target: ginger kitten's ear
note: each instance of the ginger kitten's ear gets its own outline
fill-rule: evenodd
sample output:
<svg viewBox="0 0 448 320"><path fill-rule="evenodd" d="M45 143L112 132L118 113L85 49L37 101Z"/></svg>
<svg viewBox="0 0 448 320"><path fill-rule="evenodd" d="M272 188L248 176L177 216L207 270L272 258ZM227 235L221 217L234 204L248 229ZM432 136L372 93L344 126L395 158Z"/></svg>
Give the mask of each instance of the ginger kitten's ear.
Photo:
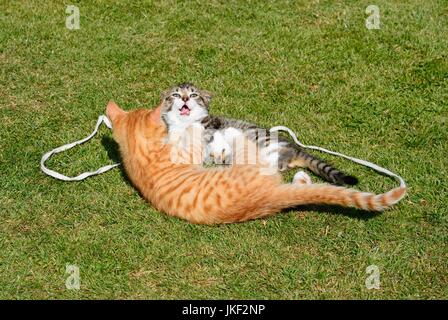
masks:
<svg viewBox="0 0 448 320"><path fill-rule="evenodd" d="M150 116L151 120L155 122L155 123L159 123L161 120L161 115L162 105L158 106L158 107L151 111Z"/></svg>
<svg viewBox="0 0 448 320"><path fill-rule="evenodd" d="M109 101L109 102L106 109L106 114L109 119L113 122L121 115L123 115L127 113L119 107L115 102L111 101Z"/></svg>

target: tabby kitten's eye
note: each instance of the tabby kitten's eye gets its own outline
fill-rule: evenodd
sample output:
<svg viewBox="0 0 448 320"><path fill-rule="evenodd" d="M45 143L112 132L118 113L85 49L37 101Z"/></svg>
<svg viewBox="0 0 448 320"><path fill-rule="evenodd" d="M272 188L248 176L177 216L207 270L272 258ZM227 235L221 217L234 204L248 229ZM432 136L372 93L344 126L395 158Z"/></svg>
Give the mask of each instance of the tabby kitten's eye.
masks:
<svg viewBox="0 0 448 320"><path fill-rule="evenodd" d="M181 96L181 95L177 93L173 93L172 96L176 98L180 98Z"/></svg>
<svg viewBox="0 0 448 320"><path fill-rule="evenodd" d="M190 94L191 99L192 98L194 98L198 97L198 94L197 93L194 93Z"/></svg>

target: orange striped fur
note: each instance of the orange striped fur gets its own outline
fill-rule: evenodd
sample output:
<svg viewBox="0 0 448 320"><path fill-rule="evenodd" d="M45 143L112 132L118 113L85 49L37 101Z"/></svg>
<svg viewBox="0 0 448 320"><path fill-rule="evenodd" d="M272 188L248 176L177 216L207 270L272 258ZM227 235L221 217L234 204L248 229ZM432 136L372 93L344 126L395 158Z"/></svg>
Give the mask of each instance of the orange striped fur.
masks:
<svg viewBox="0 0 448 320"><path fill-rule="evenodd" d="M175 163L171 161L172 152L176 152L189 159L190 155L184 155L177 149L175 142L167 140L166 126L160 119L160 107L153 110L138 110L126 112L110 101L106 112L113 125L113 135L120 148L125 169L131 181L144 197L159 210L194 223L210 224L239 222L264 217L278 212L284 208L308 204L325 204L359 208L364 210L381 211L398 202L406 193L406 188L396 188L386 193L377 195L328 184L284 184L279 173L264 175L260 174L260 165L235 165L225 168L202 168L201 161L195 162Z"/></svg>

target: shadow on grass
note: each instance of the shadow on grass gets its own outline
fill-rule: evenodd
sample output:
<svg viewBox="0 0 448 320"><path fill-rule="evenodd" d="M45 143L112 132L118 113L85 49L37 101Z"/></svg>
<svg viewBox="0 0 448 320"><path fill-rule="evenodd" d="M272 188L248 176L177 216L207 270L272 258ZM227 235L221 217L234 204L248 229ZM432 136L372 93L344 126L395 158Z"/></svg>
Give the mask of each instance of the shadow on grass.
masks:
<svg viewBox="0 0 448 320"><path fill-rule="evenodd" d="M361 220L368 220L377 216L381 213L365 211L353 208L348 208L336 206L326 205L308 205L306 206L300 206L286 209L282 210L282 214L283 213L291 212L291 210L303 212L314 211L324 213L334 214L338 215L342 215ZM118 144L111 137L107 136L102 136L101 142L108 154L108 157L115 162L123 162L120 154ZM134 187L133 183L129 179L123 167L120 168L120 173L123 178L127 184Z"/></svg>
<svg viewBox="0 0 448 320"><path fill-rule="evenodd" d="M300 206L286 209L281 212L288 213L292 210L302 212L308 212L312 211L324 214L341 215L349 217L354 219L363 220L367 221L381 214L382 213L362 210L354 208L350 208L333 205L309 205L305 206Z"/></svg>
<svg viewBox="0 0 448 320"><path fill-rule="evenodd" d="M122 163L122 159L119 151L119 147L117 143L111 137L107 136L103 136L101 139L101 143L105 149L108 155L108 156L113 162L118 163ZM125 181L128 185L133 186L132 182L131 182L122 166L119 166L120 172L120 174Z"/></svg>

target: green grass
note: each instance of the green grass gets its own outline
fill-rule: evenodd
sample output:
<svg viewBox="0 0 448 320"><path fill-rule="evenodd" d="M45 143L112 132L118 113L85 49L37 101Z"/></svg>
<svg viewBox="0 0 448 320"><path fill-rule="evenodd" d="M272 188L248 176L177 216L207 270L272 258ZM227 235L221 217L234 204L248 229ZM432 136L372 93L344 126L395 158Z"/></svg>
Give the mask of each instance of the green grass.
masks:
<svg viewBox="0 0 448 320"><path fill-rule="evenodd" d="M371 1L278 1L271 3L259 1L160 2L142 1L77 1L81 14L80 30L65 29L65 1L14 1L0 0L0 298L62 298L66 299L91 298L160 298L391 299L448 299L447 140L448 102L448 7L445 1L374 1L380 8L381 30L365 29L365 9ZM401 174L409 185L409 195L394 208L380 215L328 207L302 207L266 219L238 224L218 226L193 225L158 212L148 205L118 170L76 183L60 182L44 175L39 169L40 156L48 150L87 135L111 98L127 109L155 106L163 89L185 79L213 92L212 113L249 120L268 127L281 124L292 128L305 143L315 144L372 161ZM110 132L102 128L101 135L87 145L54 157L48 166L72 175L113 162L116 150L109 142ZM392 180L340 159L324 156L341 168L360 177L360 190L382 192L397 184ZM81 290L65 289L65 264L74 264L80 267ZM380 268L381 289L365 289L366 267L373 263Z"/></svg>

